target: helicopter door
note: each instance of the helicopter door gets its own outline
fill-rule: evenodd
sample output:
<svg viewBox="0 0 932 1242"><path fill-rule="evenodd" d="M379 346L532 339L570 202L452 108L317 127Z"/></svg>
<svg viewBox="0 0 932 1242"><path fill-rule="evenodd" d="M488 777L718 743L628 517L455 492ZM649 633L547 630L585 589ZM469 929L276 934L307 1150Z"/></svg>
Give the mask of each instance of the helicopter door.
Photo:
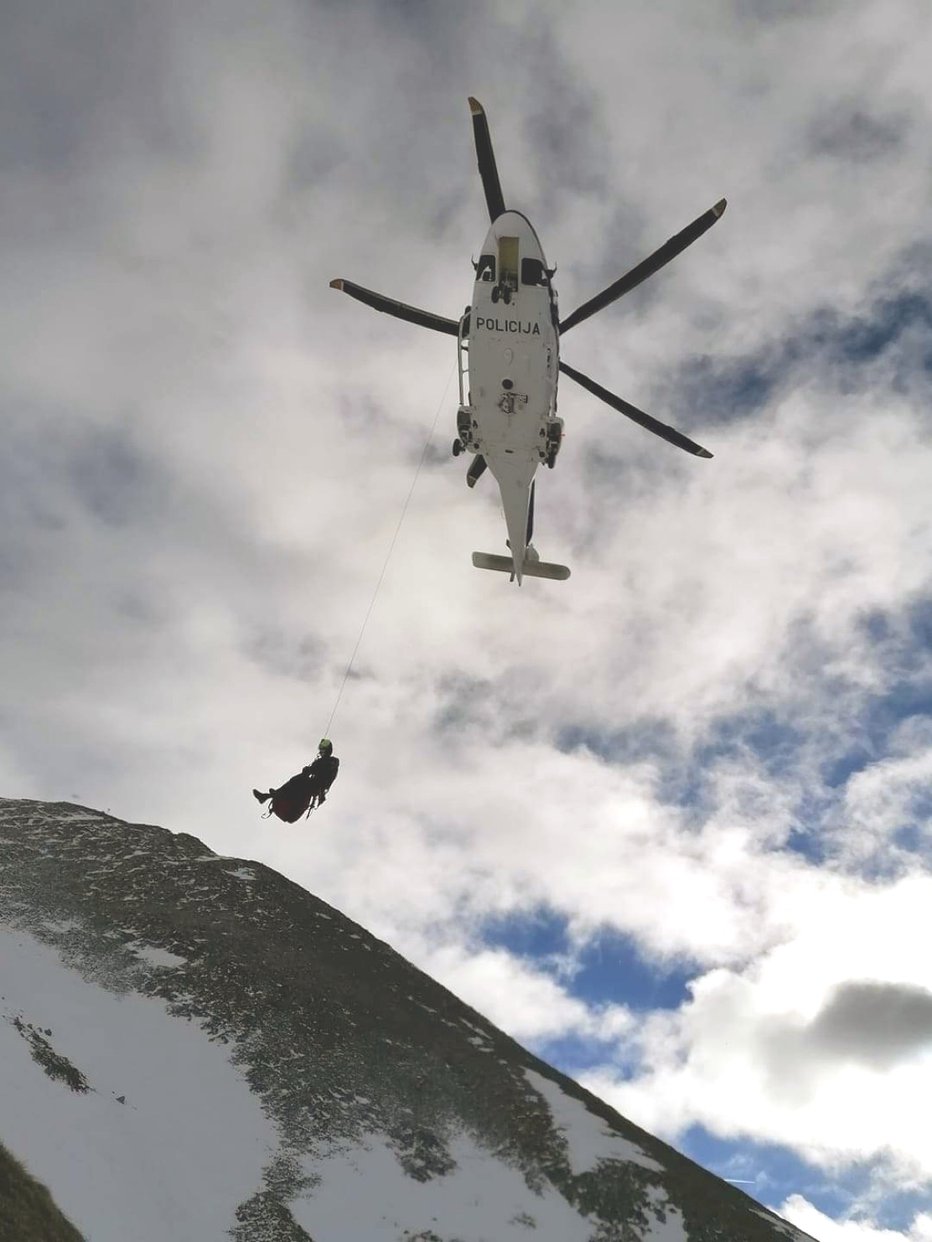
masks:
<svg viewBox="0 0 932 1242"><path fill-rule="evenodd" d="M510 302L512 294L518 287L519 255L518 237L501 236L499 240L499 278L497 290L493 293L493 301L497 301L496 292L506 304Z"/></svg>

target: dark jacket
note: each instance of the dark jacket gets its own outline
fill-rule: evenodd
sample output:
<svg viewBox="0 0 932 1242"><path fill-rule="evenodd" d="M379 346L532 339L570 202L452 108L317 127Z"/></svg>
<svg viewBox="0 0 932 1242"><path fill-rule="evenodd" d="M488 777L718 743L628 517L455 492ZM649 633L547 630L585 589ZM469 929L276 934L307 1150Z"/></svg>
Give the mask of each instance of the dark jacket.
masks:
<svg viewBox="0 0 932 1242"><path fill-rule="evenodd" d="M304 770L310 775L318 789L326 792L334 782L338 773L339 765L339 759L332 755L327 756L318 756L310 766Z"/></svg>

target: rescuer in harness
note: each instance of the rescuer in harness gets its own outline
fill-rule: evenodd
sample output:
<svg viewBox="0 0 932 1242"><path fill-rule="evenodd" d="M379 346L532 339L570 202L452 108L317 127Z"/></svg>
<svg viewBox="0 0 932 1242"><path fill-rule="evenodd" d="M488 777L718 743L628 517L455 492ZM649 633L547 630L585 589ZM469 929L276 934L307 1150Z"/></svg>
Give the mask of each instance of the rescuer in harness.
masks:
<svg viewBox="0 0 932 1242"><path fill-rule="evenodd" d="M325 801L327 792L336 778L339 767L339 759L334 756L332 742L324 737L319 744L319 753L315 760L277 789L273 788L265 794L254 788L253 795L262 804L269 802L269 812L273 813L286 822L295 822L306 812L320 805Z"/></svg>

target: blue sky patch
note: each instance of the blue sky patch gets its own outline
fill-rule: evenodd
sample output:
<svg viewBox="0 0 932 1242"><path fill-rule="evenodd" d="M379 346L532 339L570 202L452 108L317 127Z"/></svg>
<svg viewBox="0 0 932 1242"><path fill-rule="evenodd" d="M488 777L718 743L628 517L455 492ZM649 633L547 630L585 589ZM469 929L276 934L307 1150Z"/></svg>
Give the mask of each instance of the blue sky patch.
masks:
<svg viewBox="0 0 932 1242"><path fill-rule="evenodd" d="M593 1006L610 1003L624 1005L638 1012L678 1008L688 997L687 984L696 975L696 968L681 964L673 965L659 964L644 958L633 937L613 930L604 930L581 949L572 947L565 917L554 911L541 908L528 917L511 916L484 923L481 937L488 947L504 949L515 956L531 960L537 965L558 969L558 960L571 953L574 965L572 977L564 980L570 994Z"/></svg>
<svg viewBox="0 0 932 1242"><path fill-rule="evenodd" d="M846 318L832 307L817 308L790 337L767 343L749 355L730 357L706 355L687 357L663 385L658 397L677 422L683 422L690 412L701 410L707 420L729 423L763 410L780 390L790 390L800 382L802 372L818 371L824 381L830 375L841 393L862 389L865 381L862 369L886 354L892 362L892 375L888 380L897 390L919 373L932 371L932 292L905 290L879 296L865 314Z"/></svg>
<svg viewBox="0 0 932 1242"><path fill-rule="evenodd" d="M744 1138L722 1139L696 1124L677 1137L673 1145L684 1154L723 1179L732 1180L739 1188L766 1205L776 1207L792 1194L800 1195L829 1217L840 1220L850 1213L854 1219L866 1214L853 1209L865 1201L867 1188L875 1177L880 1185L884 1180L882 1162L860 1162L841 1170L824 1171L786 1147L776 1144L760 1143ZM869 1220L880 1228L907 1231L917 1213L928 1210L928 1191L894 1192L886 1188L870 1201Z"/></svg>
<svg viewBox="0 0 932 1242"><path fill-rule="evenodd" d="M760 1202L775 1206L792 1193L800 1194L826 1214L836 1217L849 1208L852 1196L835 1176L830 1182L823 1172L783 1146L756 1142L745 1138L724 1139L714 1135L701 1126L695 1125L677 1137L673 1145L684 1154L721 1178L731 1181Z"/></svg>
<svg viewBox="0 0 932 1242"><path fill-rule="evenodd" d="M689 998L687 983L696 976L697 967L693 966L659 964L648 960L642 955L634 938L613 930L600 934L579 956L580 968L573 981L572 993L589 1001L610 1000L640 1012L661 1009L676 1009Z"/></svg>

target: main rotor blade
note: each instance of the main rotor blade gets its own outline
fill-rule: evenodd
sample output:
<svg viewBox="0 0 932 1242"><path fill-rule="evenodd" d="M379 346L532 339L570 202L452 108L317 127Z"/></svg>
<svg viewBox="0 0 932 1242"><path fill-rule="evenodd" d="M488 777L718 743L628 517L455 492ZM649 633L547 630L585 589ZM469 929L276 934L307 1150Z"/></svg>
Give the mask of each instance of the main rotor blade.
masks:
<svg viewBox="0 0 932 1242"><path fill-rule="evenodd" d="M369 290L352 282L338 278L330 281L330 287L340 290L370 307L423 327L457 337L459 328L457 321L436 315Z"/></svg>
<svg viewBox="0 0 932 1242"><path fill-rule="evenodd" d="M728 202L723 198L679 233L672 237L650 256L596 296L581 306L559 325L560 333L565 332L629 292L672 260L709 229L722 215Z"/></svg>
<svg viewBox="0 0 932 1242"><path fill-rule="evenodd" d="M482 180L490 217L493 222L506 210L492 146L487 117L481 104L470 96L468 101L472 115L476 150L479 170Z"/></svg>
<svg viewBox="0 0 932 1242"><path fill-rule="evenodd" d="M590 378L561 361L558 366L560 370L593 394L646 429L674 445L699 457L712 458L713 454L673 428L650 416L598 384Z"/></svg>

